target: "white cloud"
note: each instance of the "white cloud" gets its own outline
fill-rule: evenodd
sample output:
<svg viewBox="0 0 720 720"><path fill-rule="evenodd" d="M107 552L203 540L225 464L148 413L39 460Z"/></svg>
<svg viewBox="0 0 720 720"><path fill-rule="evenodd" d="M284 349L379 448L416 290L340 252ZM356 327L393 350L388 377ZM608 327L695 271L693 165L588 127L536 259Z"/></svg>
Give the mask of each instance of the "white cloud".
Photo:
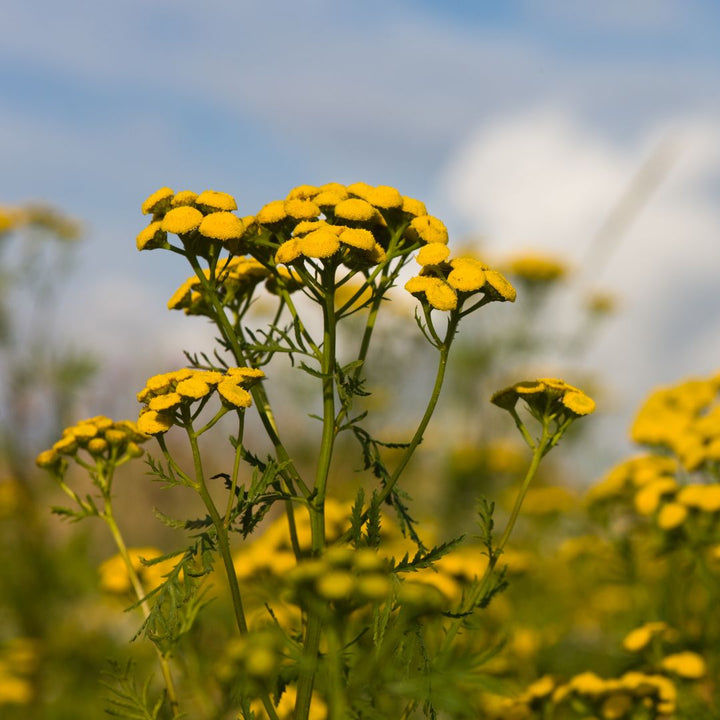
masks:
<svg viewBox="0 0 720 720"><path fill-rule="evenodd" d="M580 266L583 288L602 286L619 294L623 312L604 330L587 363L618 395L615 435L620 437L638 401L656 384L673 382L686 375L707 373L720 368L720 294L717 282L720 266L717 238L720 234L720 213L711 190L720 178L720 144L714 118L677 122L652 128L628 146L587 125L569 111L547 108L497 119L480 127L457 151L444 176L444 191L470 231L487 237L487 249L496 256L531 247L560 252L578 264L590 256L592 265ZM644 203L640 202L619 237L602 238L609 250L588 255L595 234L625 192L662 137L670 137L677 148L675 161Z"/></svg>

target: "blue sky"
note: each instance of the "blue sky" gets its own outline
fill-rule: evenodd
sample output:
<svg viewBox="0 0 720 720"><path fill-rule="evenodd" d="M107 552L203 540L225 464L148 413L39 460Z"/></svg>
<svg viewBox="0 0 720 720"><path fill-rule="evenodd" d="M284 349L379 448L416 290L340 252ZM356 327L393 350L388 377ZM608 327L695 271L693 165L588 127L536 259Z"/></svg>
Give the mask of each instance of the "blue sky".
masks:
<svg viewBox="0 0 720 720"><path fill-rule="evenodd" d="M150 333L161 317L168 347L193 338L181 320L164 314L164 301L188 272L161 253L136 253L133 238L144 225L139 203L157 187L225 190L237 196L241 213L251 213L300 182L359 181L396 185L403 193L420 198L449 225L453 237L484 236L488 250L499 254L524 246L544 245L577 261L641 164L669 136L681 148L678 160L596 280L623 295L625 313L603 337L596 359L632 401L642 397L652 384L714 369L720 349L717 330L720 302L717 295L720 163L720 3L696 0L453 2L379 2L179 0L78 0L23 2L12 0L4 5L4 36L0 51L0 149L5 170L0 177L0 203L45 199L83 220L88 228L79 271L65 301L78 320L69 329L121 364L132 332ZM687 320L701 306L703 323Z"/></svg>

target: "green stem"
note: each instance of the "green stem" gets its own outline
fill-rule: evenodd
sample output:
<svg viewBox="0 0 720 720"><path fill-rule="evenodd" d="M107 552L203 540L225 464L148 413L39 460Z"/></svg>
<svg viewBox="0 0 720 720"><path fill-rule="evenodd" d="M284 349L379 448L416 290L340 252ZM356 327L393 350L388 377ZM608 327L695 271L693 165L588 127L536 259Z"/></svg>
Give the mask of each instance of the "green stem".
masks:
<svg viewBox="0 0 720 720"><path fill-rule="evenodd" d="M150 608L146 598L146 593L138 576L132 564L127 547L113 515L110 496L106 494L103 513L101 515L109 529L121 557L125 565L127 573L145 620L150 616ZM173 718L180 718L179 704L176 691L169 664L168 659L158 646L154 645L167 692L167 696Z"/></svg>
<svg viewBox="0 0 720 720"><path fill-rule="evenodd" d="M335 312L334 267L330 265L324 268L323 284L325 291L323 302L323 320L324 324L321 367L323 404L323 424L321 442L313 492L314 496L309 503L311 531L311 547L313 555L320 555L325 545L325 518L324 505L336 431L335 409L336 319ZM295 720L307 720L310 710L310 706L322 630L321 618L317 610L309 610L304 647L305 662L300 672L295 712Z"/></svg>
<svg viewBox="0 0 720 720"><path fill-rule="evenodd" d="M258 413L264 428L274 447L280 464L288 467L292 474L293 478L283 476L292 486L292 479L296 479L306 498L310 493L293 463L279 436L277 427L268 398L262 383L256 383L250 390ZM247 366L248 362L237 332L233 328L213 287L199 265L196 257L188 255L188 259L193 267L206 295L210 299L214 312L214 318L221 334L230 347L236 362L240 365Z"/></svg>
<svg viewBox="0 0 720 720"><path fill-rule="evenodd" d="M489 559L488 564L481 578L469 593L458 618L453 619L443 643L443 651L448 649L460 628L465 615L473 610L486 592L487 586L494 572L497 562L505 547L514 528L527 492L536 474L541 461L551 445L554 435L550 433L548 426L549 422L546 418L543 422L543 433L534 450L530 464L514 502L513 507L502 535Z"/></svg>

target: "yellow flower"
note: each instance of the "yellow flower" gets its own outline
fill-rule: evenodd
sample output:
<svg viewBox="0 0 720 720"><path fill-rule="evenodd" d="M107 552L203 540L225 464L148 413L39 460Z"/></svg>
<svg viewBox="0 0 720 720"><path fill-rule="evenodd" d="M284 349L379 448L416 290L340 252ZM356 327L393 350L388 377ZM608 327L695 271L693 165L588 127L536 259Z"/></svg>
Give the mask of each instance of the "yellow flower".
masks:
<svg viewBox="0 0 720 720"><path fill-rule="evenodd" d="M152 410L145 410L140 415L137 422L138 429L143 433L149 435L157 435L166 432L173 426L173 418L165 413Z"/></svg>
<svg viewBox="0 0 720 720"><path fill-rule="evenodd" d="M679 527L687 519L688 512L687 508L679 503L675 502L671 502L664 505L659 512L657 520L659 527L664 530L670 530Z"/></svg>
<svg viewBox="0 0 720 720"><path fill-rule="evenodd" d="M415 258L419 265L437 265L446 261L450 254L450 250L447 246L440 243L433 243L422 247Z"/></svg>
<svg viewBox="0 0 720 720"><path fill-rule="evenodd" d="M323 259L331 256L339 250L341 244L335 232L322 228L309 233L298 239L298 246L302 254L307 257Z"/></svg>
<svg viewBox="0 0 720 720"><path fill-rule="evenodd" d="M263 206L256 216L257 223L271 225L281 222L287 218L287 213L285 209L285 202L281 200L277 201L273 201Z"/></svg>
<svg viewBox="0 0 720 720"><path fill-rule="evenodd" d="M168 187L162 187L147 198L143 203L141 208L143 214L153 214L161 212L169 207L173 196L173 190Z"/></svg>
<svg viewBox="0 0 720 720"><path fill-rule="evenodd" d="M214 212L204 217L199 226L199 232L206 237L222 241L239 238L243 235L245 228L242 220L230 212Z"/></svg>
<svg viewBox="0 0 720 720"><path fill-rule="evenodd" d="M188 233L196 229L200 224L203 219L202 213L194 207L186 206L182 206L170 210L164 217L162 221L162 230L173 233L178 235Z"/></svg>
<svg viewBox="0 0 720 720"><path fill-rule="evenodd" d="M284 208L287 216L297 220L309 220L318 217L321 212L320 208L311 200L304 200L296 198L285 201Z"/></svg>
<svg viewBox="0 0 720 720"><path fill-rule="evenodd" d="M219 393L223 400L234 407L243 408L250 407L252 400L250 393L239 385L236 379L227 379L219 383L217 387Z"/></svg>
<svg viewBox="0 0 720 720"><path fill-rule="evenodd" d="M516 292L513 287L501 273L491 270L484 270L485 275L486 285L493 290L497 300L514 302L516 298Z"/></svg>
<svg viewBox="0 0 720 720"><path fill-rule="evenodd" d="M347 191L352 194L364 200L377 208L388 209L393 209L402 207L403 201L402 195L396 189L389 186L380 186L374 187L364 183L355 183L346 187Z"/></svg>
<svg viewBox="0 0 720 720"><path fill-rule="evenodd" d="M366 201L358 198L350 198L338 203L335 207L335 217L354 222L370 222L376 220L377 216L377 210L370 204Z"/></svg>
<svg viewBox="0 0 720 720"><path fill-rule="evenodd" d="M592 413L595 409L595 402L583 392L573 390L564 394L561 399L563 405L573 413L580 416Z"/></svg>
<svg viewBox="0 0 720 720"><path fill-rule="evenodd" d="M303 184L291 189L286 198L286 200L296 199L305 200L311 200L320 192L320 188L307 184Z"/></svg>
<svg viewBox="0 0 720 720"><path fill-rule="evenodd" d="M208 395L211 391L210 387L202 378L195 375L195 376L185 379L177 383L176 392L181 396L194 399L199 399Z"/></svg>
<svg viewBox="0 0 720 720"><path fill-rule="evenodd" d="M226 370L226 375L235 379L237 381L238 377L247 385L248 385L257 380L265 377L265 373L258 368L244 367L231 367Z"/></svg>
<svg viewBox="0 0 720 720"><path fill-rule="evenodd" d="M447 279L448 283L458 291L467 292L474 292L479 290L485 285L486 281L485 270L487 269L485 265L476 259L467 257L460 257L451 261L452 271L448 274Z"/></svg>
<svg viewBox="0 0 720 720"><path fill-rule="evenodd" d="M325 190L321 192L313 198L313 202L323 211L332 209L337 205L345 200L349 197L348 193L343 189L341 190Z"/></svg>
<svg viewBox="0 0 720 720"><path fill-rule="evenodd" d="M677 483L673 478L665 477L661 477L642 486L635 495L634 500L634 505L637 512L642 515L652 515L660 504L660 500L663 496L674 493L677 488Z"/></svg>
<svg viewBox="0 0 720 720"><path fill-rule="evenodd" d="M677 501L688 507L693 508L712 513L720 511L720 485L716 484L711 485L691 484L682 488L677 495Z"/></svg>
<svg viewBox="0 0 720 720"><path fill-rule="evenodd" d="M446 227L439 219L428 215L413 218L406 231L406 235L411 242L438 243L447 244L448 240L448 233Z"/></svg>
<svg viewBox="0 0 720 720"><path fill-rule="evenodd" d="M374 236L369 230L360 228L346 228L339 234L339 239L342 243L361 250L372 251L376 244Z"/></svg>
<svg viewBox="0 0 720 720"><path fill-rule="evenodd" d="M190 191L181 191L176 193L172 200L171 207L177 207L189 205L193 205L198 196L196 192Z"/></svg>
<svg viewBox="0 0 720 720"><path fill-rule="evenodd" d="M136 236L136 246L139 251L146 250L162 247L167 245L167 234L162 228L162 221L153 221Z"/></svg>
<svg viewBox="0 0 720 720"><path fill-rule="evenodd" d="M510 260L508 264L508 272L530 283L548 283L561 278L567 273L567 268L566 264L556 258L535 253L526 253Z"/></svg>
<svg viewBox="0 0 720 720"><path fill-rule="evenodd" d="M59 454L53 449L48 449L38 454L35 461L37 466L44 469L48 469L54 467L60 460Z"/></svg>
<svg viewBox="0 0 720 720"><path fill-rule="evenodd" d="M629 652L640 652L649 645L653 638L665 634L669 631L669 626L664 621L656 621L646 623L640 627L629 632L625 637L622 644L625 650Z"/></svg>
<svg viewBox="0 0 720 720"><path fill-rule="evenodd" d="M276 252L275 257L275 262L278 264L288 264L298 259L302 255L299 240L298 238L291 238L283 243Z"/></svg>
<svg viewBox="0 0 720 720"><path fill-rule="evenodd" d="M687 679L698 679L704 677L707 672L707 667L704 659L696 653L687 651L666 656L661 663L662 668L680 677Z"/></svg>
<svg viewBox="0 0 720 720"><path fill-rule="evenodd" d="M427 276L418 276L410 279L404 286L407 291L416 296L424 295L428 303L434 308L443 311L449 311L454 310L457 306L457 296L452 288L445 282L439 278Z"/></svg>
<svg viewBox="0 0 720 720"><path fill-rule="evenodd" d="M403 195L401 208L403 212L413 215L417 217L422 216L427 216L427 212L425 204L418 200Z"/></svg>
<svg viewBox="0 0 720 720"><path fill-rule="evenodd" d="M210 209L221 211L232 211L237 209L237 204L235 198L228 193L211 190L206 190L194 199L197 205L202 205Z"/></svg>

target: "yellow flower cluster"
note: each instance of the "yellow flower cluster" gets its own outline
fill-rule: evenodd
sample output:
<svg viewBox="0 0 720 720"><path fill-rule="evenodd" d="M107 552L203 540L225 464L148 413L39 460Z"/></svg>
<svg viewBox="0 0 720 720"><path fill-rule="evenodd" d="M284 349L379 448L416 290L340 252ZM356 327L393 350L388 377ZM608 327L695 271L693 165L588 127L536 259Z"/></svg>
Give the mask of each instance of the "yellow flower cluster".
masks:
<svg viewBox="0 0 720 720"><path fill-rule="evenodd" d="M717 466L720 462L720 374L708 378L687 380L675 386L659 389L651 394L638 412L631 429L631 437L636 443L667 449L677 456L685 469L692 472L706 465Z"/></svg>
<svg viewBox="0 0 720 720"><path fill-rule="evenodd" d="M174 561L169 559L148 565L142 561L151 561L162 556L162 552L154 547L139 547L135 548L128 548L128 553L132 567L137 574L146 592L153 590L164 582L166 575L174 569ZM124 595L132 591L131 581L124 560L119 553L103 561L98 568L101 589L108 594Z"/></svg>
<svg viewBox="0 0 720 720"><path fill-rule="evenodd" d="M218 263L214 275L215 291L224 306L245 301L259 283L265 280L266 289L272 293L277 293L280 282L288 292L293 292L300 288L302 282L294 271L283 268L277 268L274 273L254 258L243 256L232 256ZM186 314L201 315L208 314L210 310L201 288L201 281L197 275L193 275L180 285L168 302L168 309L182 309ZM211 276L209 269L204 269L204 276L210 280Z"/></svg>
<svg viewBox="0 0 720 720"><path fill-rule="evenodd" d="M508 274L524 282L537 285L550 283L561 279L568 273L568 267L563 261L555 257L534 252L527 252L513 257L506 262L506 267Z"/></svg>
<svg viewBox="0 0 720 720"><path fill-rule="evenodd" d="M585 713L589 716L613 720L635 717L669 718L675 711L677 703L677 690L672 680L662 674L630 671L617 678L603 678L592 672L580 672L565 683L558 683L552 676L544 676L533 683L517 697L500 702L492 714L498 718L512 718L516 720L528 720L533 717L565 717L566 708Z"/></svg>
<svg viewBox="0 0 720 720"><path fill-rule="evenodd" d="M405 284L405 289L433 308L443 311L451 311L456 309L460 301L480 292L492 301L516 301L516 291L503 275L473 257L459 257L449 261L449 249L444 245L442 240L435 240L421 248L416 258L417 262L422 266L420 273Z"/></svg>
<svg viewBox="0 0 720 720"><path fill-rule="evenodd" d="M669 642L675 640L677 636L677 632L664 621L653 621L642 624L643 625L630 631L623 640L622 644L624 649L629 652L636 653L642 652L651 645L654 641Z"/></svg>
<svg viewBox="0 0 720 720"><path fill-rule="evenodd" d="M47 205L41 204L31 204L20 207L0 207L0 235L25 227L30 227L51 233L60 240L69 241L75 240L80 236L81 230L79 223L63 215L55 209Z"/></svg>
<svg viewBox="0 0 720 720"><path fill-rule="evenodd" d="M596 406L592 399L579 389L559 379L553 378L541 378L533 381L522 381L494 393L491 399L492 403L506 410L513 411L518 400L522 399L534 413L541 415L553 415L569 417L577 417L587 415L593 412Z"/></svg>
<svg viewBox="0 0 720 720"><path fill-rule="evenodd" d="M7 705L26 705L32 701L34 693L32 676L37 672L40 657L37 641L26 637L15 637L4 643L0 648L0 707Z"/></svg>
<svg viewBox="0 0 720 720"><path fill-rule="evenodd" d="M104 416L96 416L84 420L64 430L60 439L49 449L44 451L37 456L36 463L41 468L52 469L58 467L65 457L74 457L81 450L87 453L93 462L112 459L118 461L126 457L139 457L143 450L138 446L149 438L135 423L128 421L115 422Z"/></svg>
<svg viewBox="0 0 720 720"><path fill-rule="evenodd" d="M138 250L146 250L170 247L167 238L168 233L177 235L187 250L203 256L206 254L206 248L213 244L222 246L237 254L240 250L242 238L254 223L254 218L240 218L232 213L238 208L235 199L229 194L212 190L207 190L199 194L189 191L174 192L171 188L163 187L149 196L142 204L142 213L152 215L149 225L138 234L136 241Z"/></svg>
<svg viewBox="0 0 720 720"><path fill-rule="evenodd" d="M146 386L138 393L137 398L145 407L141 410L137 424L138 428L147 435L159 435L169 430L173 425L183 421L180 414L183 408L196 401L204 402L216 391L224 405L235 408L248 408L253 400L248 390L255 382L264 377L264 373L259 369L243 367L244 368L229 368L224 372L186 368L153 376L146 381Z"/></svg>

